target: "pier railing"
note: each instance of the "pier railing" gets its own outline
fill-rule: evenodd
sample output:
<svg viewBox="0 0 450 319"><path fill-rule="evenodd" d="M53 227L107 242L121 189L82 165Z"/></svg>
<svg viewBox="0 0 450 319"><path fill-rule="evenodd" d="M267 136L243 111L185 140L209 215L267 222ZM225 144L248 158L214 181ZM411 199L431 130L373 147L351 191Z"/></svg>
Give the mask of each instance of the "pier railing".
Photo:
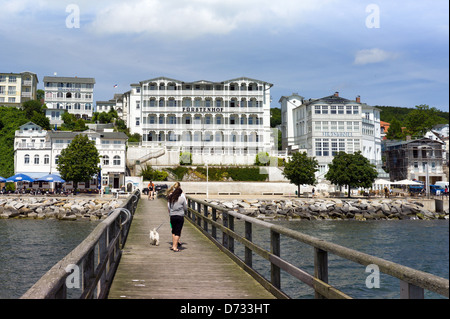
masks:
<svg viewBox="0 0 450 319"><path fill-rule="evenodd" d="M400 282L400 299L424 299L424 290L431 291L449 298L449 280L360 252L301 233L284 227L253 218L204 201L187 196L188 200L188 217L195 226L199 229L223 251L274 295L278 298L290 298L281 288L281 269L314 289L316 299L352 299L348 295L332 286L328 282L328 255L332 254L365 266L376 265L380 272L398 278ZM314 248L314 276L286 261L280 257L281 249L281 236L285 236L310 246ZM270 232L270 251L259 246L252 241L252 225L263 227ZM254 252L270 262L270 281L253 269L253 256ZM235 218L245 222L245 234L241 235L235 232ZM244 256L242 259L235 254L235 240L245 247ZM220 229L223 238L218 238L217 232Z"/></svg>
<svg viewBox="0 0 450 319"><path fill-rule="evenodd" d="M137 191L128 197L122 206L112 211L106 219L100 223L86 239L70 253L53 267L20 298L23 299L65 299L76 293L79 294L71 298L91 299L95 298L102 299L106 297L113 277L118 265L121 255L122 248L125 243L136 207L140 198L140 192Z"/></svg>

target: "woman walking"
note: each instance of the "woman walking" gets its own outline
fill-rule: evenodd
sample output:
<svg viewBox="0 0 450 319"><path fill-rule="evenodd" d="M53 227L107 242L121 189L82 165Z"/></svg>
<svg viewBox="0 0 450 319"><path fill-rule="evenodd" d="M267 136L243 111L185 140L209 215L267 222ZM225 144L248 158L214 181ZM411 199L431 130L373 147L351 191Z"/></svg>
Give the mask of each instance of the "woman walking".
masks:
<svg viewBox="0 0 450 319"><path fill-rule="evenodd" d="M179 251L178 247L182 229L183 228L185 211L187 211L187 205L186 198L181 188L178 187L169 195L168 200L168 206L170 221L172 228L172 249L175 253Z"/></svg>

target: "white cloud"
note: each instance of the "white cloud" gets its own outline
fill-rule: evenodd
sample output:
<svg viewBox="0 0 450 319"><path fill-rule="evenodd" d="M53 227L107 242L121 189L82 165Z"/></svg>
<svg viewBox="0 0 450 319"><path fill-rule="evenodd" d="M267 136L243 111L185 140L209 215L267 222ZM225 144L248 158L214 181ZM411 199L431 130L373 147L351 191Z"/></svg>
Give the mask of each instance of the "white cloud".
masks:
<svg viewBox="0 0 450 319"><path fill-rule="evenodd" d="M299 1L285 0L274 1L270 0L171 0L136 0L125 2L112 2L100 11L91 25L97 33L115 34L144 33L158 35L191 38L208 34L216 35L227 34L239 28L260 25L280 27L297 23L309 12L320 8L333 0L320 1L308 0Z"/></svg>
<svg viewBox="0 0 450 319"><path fill-rule="evenodd" d="M399 55L397 53L389 52L383 50L378 48L372 48L374 49L370 49L362 50L358 51L355 56L354 64L359 65L363 65L376 63L380 63L385 61L390 60L396 59Z"/></svg>

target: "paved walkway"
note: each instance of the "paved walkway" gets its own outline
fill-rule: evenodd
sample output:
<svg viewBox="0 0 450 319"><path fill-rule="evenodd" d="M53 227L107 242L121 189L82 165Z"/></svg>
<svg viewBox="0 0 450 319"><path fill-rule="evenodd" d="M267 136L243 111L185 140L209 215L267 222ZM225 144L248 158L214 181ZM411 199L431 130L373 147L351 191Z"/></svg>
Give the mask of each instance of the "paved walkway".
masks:
<svg viewBox="0 0 450 319"><path fill-rule="evenodd" d="M182 247L181 252L174 252L170 250L172 238L166 202L160 199L149 202L144 195L138 205L120 263L111 287L109 295L109 299L274 299L272 295L221 251L186 219L181 237ZM160 246L154 246L149 244L149 231L164 223L159 230L160 238Z"/></svg>

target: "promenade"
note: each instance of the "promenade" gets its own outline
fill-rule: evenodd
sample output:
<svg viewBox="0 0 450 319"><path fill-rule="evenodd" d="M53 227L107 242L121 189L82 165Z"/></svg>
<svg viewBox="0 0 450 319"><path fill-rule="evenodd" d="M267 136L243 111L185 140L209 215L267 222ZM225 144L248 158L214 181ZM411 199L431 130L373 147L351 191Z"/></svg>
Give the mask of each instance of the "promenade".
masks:
<svg viewBox="0 0 450 319"><path fill-rule="evenodd" d="M159 199L149 202L144 195L139 202L130 230L123 254L111 287L108 298L113 299L273 299L274 297L248 274L224 254L186 219L181 237L182 247L179 253L170 250L172 238L166 201ZM149 231L163 224L159 230L160 238L160 246L154 246L149 244Z"/></svg>

